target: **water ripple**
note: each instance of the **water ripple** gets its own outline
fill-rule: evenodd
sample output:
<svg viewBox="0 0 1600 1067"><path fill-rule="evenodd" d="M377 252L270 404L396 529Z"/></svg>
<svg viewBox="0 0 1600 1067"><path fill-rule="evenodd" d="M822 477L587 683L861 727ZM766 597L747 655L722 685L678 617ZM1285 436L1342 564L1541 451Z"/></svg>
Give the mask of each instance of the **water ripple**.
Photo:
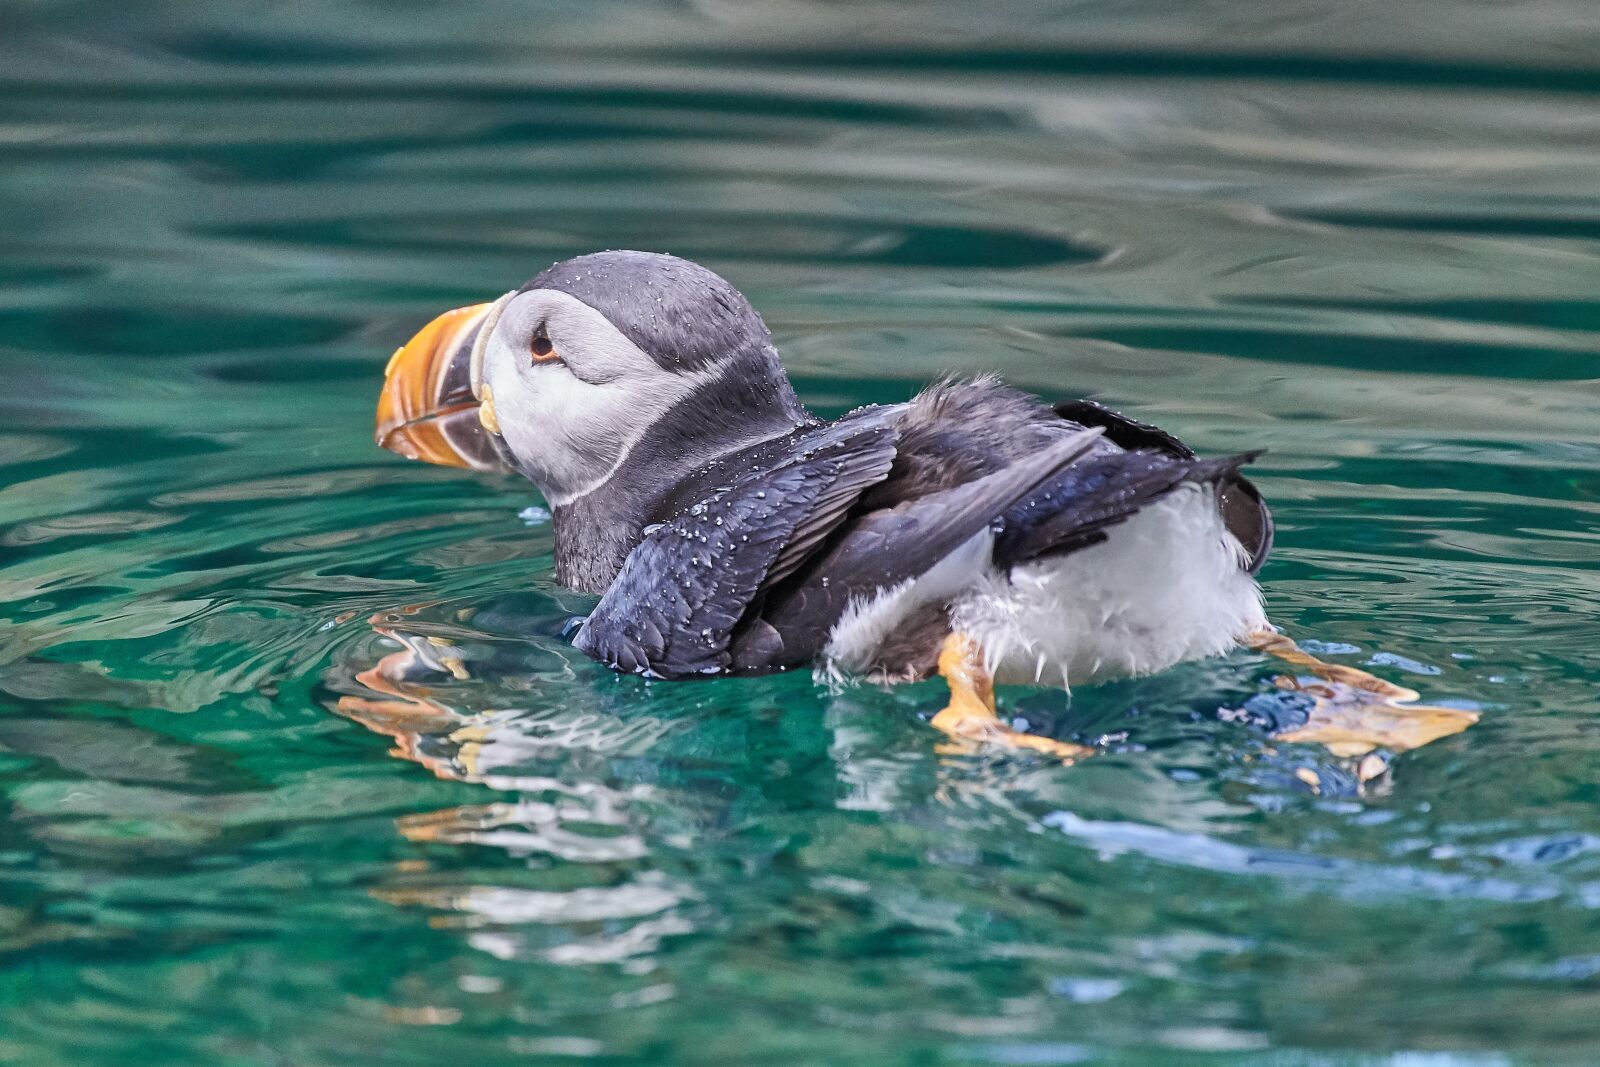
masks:
<svg viewBox="0 0 1600 1067"><path fill-rule="evenodd" d="M1219 1057L1244 1063L1588 1061L1600 883L1595 704L1600 472L1597 23L1579 4L1231 5L938 4L614 3L263 6L14 4L0 40L0 368L0 807L0 1059L39 1064L389 1061L401 1065L590 1057L620 1063L1002 1063ZM1321 652L1485 714L1469 733L1402 755L1362 791L1347 763L1268 734L1298 713L1260 657L1240 654L1113 686L1001 693L1008 710L1056 736L1098 739L1105 751L1077 766L940 751L926 724L938 687L825 691L800 674L679 686L611 676L575 653L561 635L593 603L553 583L551 530L526 484L399 463L371 447L372 392L386 354L439 309L491 297L559 256L606 245L658 247L705 259L754 297L807 400L827 413L905 397L940 373L994 371L1045 396L1091 395L1176 431L1208 454L1267 447L1254 472L1280 523L1264 581L1273 618Z"/></svg>

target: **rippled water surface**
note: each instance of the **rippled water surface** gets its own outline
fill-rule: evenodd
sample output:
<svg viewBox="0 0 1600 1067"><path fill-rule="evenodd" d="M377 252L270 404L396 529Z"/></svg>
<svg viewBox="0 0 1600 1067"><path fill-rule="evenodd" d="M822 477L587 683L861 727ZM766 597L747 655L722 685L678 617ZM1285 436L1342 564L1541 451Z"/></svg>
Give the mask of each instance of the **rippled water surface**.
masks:
<svg viewBox="0 0 1600 1067"><path fill-rule="evenodd" d="M615 1064L1520 1064L1600 1060L1600 16L1584 2L900 5L749 3L4 4L0 58L0 1062L34 1065ZM493 297L558 257L611 245L673 250L723 271L763 309L805 399L826 414L907 395L941 372L991 370L1048 397L1093 395L1213 452L1268 447L1257 478L1279 515L1279 548L1262 575L1274 619L1324 652L1483 715L1475 728L1406 755L1367 789L1320 747L1281 744L1227 709L1270 704L1277 666L1245 652L1114 687L1001 694L1033 727L1106 749L1081 765L943 752L925 721L939 687L825 689L803 675L671 685L611 676L567 647L562 628L590 605L552 583L550 530L528 485L404 463L370 444L375 387L390 350L439 309Z"/></svg>

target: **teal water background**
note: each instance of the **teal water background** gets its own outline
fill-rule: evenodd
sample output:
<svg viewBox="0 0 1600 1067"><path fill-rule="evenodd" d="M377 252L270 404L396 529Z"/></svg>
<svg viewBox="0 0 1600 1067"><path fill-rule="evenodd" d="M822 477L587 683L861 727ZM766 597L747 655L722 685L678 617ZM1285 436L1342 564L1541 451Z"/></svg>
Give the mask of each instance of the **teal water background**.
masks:
<svg viewBox="0 0 1600 1067"><path fill-rule="evenodd" d="M1600 1062L1600 8L1584 3L733 3L67 3L0 3L0 1060L32 1067L501 1063L1493 1065ZM567 648L561 629L588 604L552 584L549 530L527 485L404 463L371 445L374 394L387 353L439 309L492 298L558 257L612 245L671 250L721 270L763 310L804 398L824 413L903 397L945 371L992 371L1048 397L1093 395L1215 452L1268 447L1257 478L1279 516L1279 548L1262 575L1274 619L1325 652L1484 715L1472 730L1396 759L1393 776L1358 796L1339 761L1218 713L1270 693L1277 667L1243 653L1125 685L1002 694L1034 727L1107 749L1081 765L943 753L926 723L938 686L828 691L804 675L672 685L611 676ZM387 699L357 679L406 643L425 657Z"/></svg>

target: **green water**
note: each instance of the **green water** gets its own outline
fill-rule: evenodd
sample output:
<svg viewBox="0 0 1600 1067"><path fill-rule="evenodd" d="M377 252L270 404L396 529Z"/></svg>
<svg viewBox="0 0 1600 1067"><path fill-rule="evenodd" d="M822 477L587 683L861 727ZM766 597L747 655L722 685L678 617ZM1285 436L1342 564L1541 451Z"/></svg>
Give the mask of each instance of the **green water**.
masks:
<svg viewBox="0 0 1600 1067"><path fill-rule="evenodd" d="M1250 1064L1450 1067L1600 1061L1600 16L1588 3L870 4L199 3L0 3L0 1062L33 1065L652 1064ZM1339 760L1218 714L1272 693L1273 664L1243 653L1115 687L1001 694L1035 728L1106 748L1082 765L941 753L928 725L938 687L826 690L805 676L670 685L611 676L570 651L560 633L589 603L552 584L550 532L529 486L406 463L371 446L371 409L387 353L439 309L493 297L558 257L610 245L672 250L723 271L763 309L804 398L824 413L899 398L943 372L991 370L1049 397L1091 395L1173 430L1207 453L1268 447L1257 478L1279 516L1279 549L1262 574L1273 618L1326 653L1483 714L1476 728L1396 759L1392 776L1358 796ZM442 711L361 684L404 641L460 661L458 673L412 668Z"/></svg>

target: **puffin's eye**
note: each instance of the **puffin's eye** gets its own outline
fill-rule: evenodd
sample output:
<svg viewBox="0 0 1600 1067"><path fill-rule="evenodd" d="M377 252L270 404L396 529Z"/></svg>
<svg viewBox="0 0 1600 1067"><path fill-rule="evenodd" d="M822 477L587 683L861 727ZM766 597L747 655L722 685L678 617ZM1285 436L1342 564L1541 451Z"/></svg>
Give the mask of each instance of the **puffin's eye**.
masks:
<svg viewBox="0 0 1600 1067"><path fill-rule="evenodd" d="M530 350L533 362L538 363L552 362L559 359L549 338L541 335L533 338L530 345Z"/></svg>

